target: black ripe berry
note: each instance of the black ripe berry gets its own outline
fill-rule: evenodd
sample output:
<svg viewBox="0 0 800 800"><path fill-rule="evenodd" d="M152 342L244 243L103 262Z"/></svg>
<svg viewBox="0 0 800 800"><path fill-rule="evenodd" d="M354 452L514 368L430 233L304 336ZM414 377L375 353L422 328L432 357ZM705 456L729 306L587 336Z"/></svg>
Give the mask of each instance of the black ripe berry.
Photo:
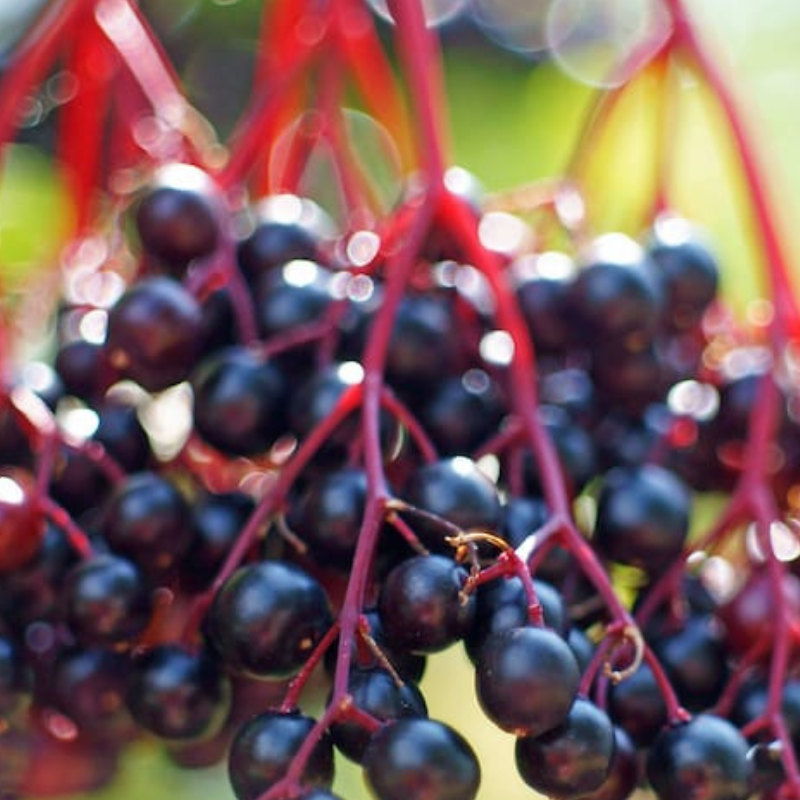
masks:
<svg viewBox="0 0 800 800"><path fill-rule="evenodd" d="M331 612L326 594L318 581L298 566L279 561L263 561L242 567L229 578L216 595L209 613L208 623L211 640L224 661L235 670L267 678L288 677L300 668L332 623Z"/></svg>
<svg viewBox="0 0 800 800"><path fill-rule="evenodd" d="M415 718L407 718L388 723L374 735L364 755L364 765L367 782L378 800L471 800L476 796L480 781L480 768L476 756L465 739L449 726L434 720Z"/></svg>
<svg viewBox="0 0 800 800"><path fill-rule="evenodd" d="M472 595L464 596L462 590L467 579L467 571L447 557L438 555L420 555L402 562L389 573L380 592L378 607L381 623L388 642L392 647L419 653L432 653L443 649L461 639L470 628L474 612L474 599Z"/></svg>
<svg viewBox="0 0 800 800"><path fill-rule="evenodd" d="M551 797L568 797L578 795L598 789L608 776L615 749L615 739L613 725L605 713L591 702L579 697L575 701L566 718L561 725L539 736L526 736L516 740L516 761L519 772L527 784L536 790Z"/></svg>
<svg viewBox="0 0 800 800"><path fill-rule="evenodd" d="M293 758L314 727L315 722L312 718L296 713L266 712L252 718L239 729L231 744L228 759L228 770L231 783L238 800L255 800L283 778ZM302 781L310 786L329 787L334 776L333 748L328 736L324 733L315 746L303 772Z"/></svg>
<svg viewBox="0 0 800 800"><path fill-rule="evenodd" d="M662 569L681 553L688 531L691 499L688 489L676 475L660 466L649 464L636 468L618 467L605 476L599 496L593 542L604 556L619 562L639 567L652 573Z"/></svg>
<svg viewBox="0 0 800 800"><path fill-rule="evenodd" d="M580 674L576 659L564 639L550 629L528 625L500 631L487 637L478 655L476 666L476 692L482 708L489 718L503 729L518 735L537 736L563 723L575 699L580 678Z"/></svg>
<svg viewBox="0 0 800 800"><path fill-rule="evenodd" d="M660 800L744 800L749 794L750 764L747 758L748 745L745 739L730 722L710 714L700 714L687 723L667 728L656 738L648 753L646 773L649 783Z"/></svg>

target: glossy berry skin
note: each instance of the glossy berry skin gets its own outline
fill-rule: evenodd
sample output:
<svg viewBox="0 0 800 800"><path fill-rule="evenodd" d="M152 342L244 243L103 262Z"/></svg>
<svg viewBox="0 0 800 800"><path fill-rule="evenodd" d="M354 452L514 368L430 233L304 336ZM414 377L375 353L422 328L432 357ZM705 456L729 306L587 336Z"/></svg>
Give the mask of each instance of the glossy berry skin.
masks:
<svg viewBox="0 0 800 800"><path fill-rule="evenodd" d="M503 416L503 405L499 389L495 382L483 370L473 369L463 375L451 377L438 384L430 398L420 408L419 415L438 451L444 455L464 455L473 451L486 440L496 428Z"/></svg>
<svg viewBox="0 0 800 800"><path fill-rule="evenodd" d="M428 295L405 295L402 300L396 315L387 354L387 379L400 394L408 394L439 380L451 371L455 352L454 316L448 305L439 298Z"/></svg>
<svg viewBox="0 0 800 800"><path fill-rule="evenodd" d="M134 730L132 721L125 705L125 699L130 671L130 662L127 654L115 652L107 647L73 647L60 652L53 663L50 681L46 691L50 702L78 725L82 732L97 736L125 736Z"/></svg>
<svg viewBox="0 0 800 800"><path fill-rule="evenodd" d="M607 234L594 242L584 264L569 287L568 306L576 316L585 343L597 342L620 345L634 342L638 344L651 339L655 331L664 301L663 288L657 278L653 264L639 245L622 234Z"/></svg>
<svg viewBox="0 0 800 800"><path fill-rule="evenodd" d="M287 332L319 320L333 300L330 290L331 273L313 261L297 260L289 262L281 268L268 272L259 279L256 290L256 311L261 333L265 338L283 332ZM294 348L287 360L295 360L298 351Z"/></svg>
<svg viewBox="0 0 800 800"><path fill-rule="evenodd" d="M290 223L273 220L264 220L259 223L248 237L242 240L237 249L238 261L245 275L251 282L256 283L259 277L290 261L299 259L316 260L319 247L317 235L309 228L297 223Z"/></svg>
<svg viewBox="0 0 800 800"><path fill-rule="evenodd" d="M649 751L646 768L646 776L659 800L742 800L749 796L750 763L747 758L748 744L736 728L724 719L710 714L700 714L688 722L665 729L655 740Z"/></svg>
<svg viewBox="0 0 800 800"><path fill-rule="evenodd" d="M674 329L685 330L699 323L703 313L717 295L720 273L716 257L701 239L686 220L675 218L657 221L648 249L649 255L658 267L666 292L665 312L667 324Z"/></svg>
<svg viewBox="0 0 800 800"><path fill-rule="evenodd" d="M0 581L0 616L6 621L13 632L22 636L28 624L37 621L55 621L61 614L61 591L66 574L76 562L76 555L63 533L51 524L47 524L44 536L37 552L23 567L4 575Z"/></svg>
<svg viewBox="0 0 800 800"><path fill-rule="evenodd" d="M104 356L103 345L81 339L77 339L62 344L56 353L54 365L67 394L89 401L95 398L100 388L100 377Z"/></svg>
<svg viewBox="0 0 800 800"><path fill-rule="evenodd" d="M556 406L542 405L539 411L543 424L553 443L571 492L578 493L597 473L597 458L596 449L591 436L575 422L567 411ZM541 496L542 492L541 481L535 459L530 456L525 459L525 479L527 492L535 496Z"/></svg>
<svg viewBox="0 0 800 800"><path fill-rule="evenodd" d="M480 651L487 638L493 633L527 625L530 620L528 601L522 582L517 576L500 579L481 584L476 591L476 608L474 622L464 641L467 652L473 662L477 660ZM533 579L533 586L542 609L545 626L554 629L560 636L565 636L569 625L568 613L562 597L553 586L545 582Z"/></svg>
<svg viewBox="0 0 800 800"><path fill-rule="evenodd" d="M150 618L152 607L149 589L139 569L128 559L109 554L98 554L82 561L72 569L66 578L63 593L63 598L66 620L77 639L82 642L103 644L128 643L145 628Z"/></svg>
<svg viewBox="0 0 800 800"><path fill-rule="evenodd" d="M114 551L133 560L148 573L156 573L166 571L178 562L187 551L192 543L193 533L188 505L180 493L170 482L153 472L142 472L129 477L115 489L107 505L104 517L103 530L106 539Z"/></svg>
<svg viewBox="0 0 800 800"><path fill-rule="evenodd" d="M233 669L261 677L274 678L289 677L300 668L332 623L331 610L325 593L318 581L299 567L285 562L263 561L245 566L236 571L217 592L209 613L208 624L211 640L224 661Z"/></svg>
<svg viewBox="0 0 800 800"><path fill-rule="evenodd" d="M237 800L255 800L277 782L284 777L292 759L316 723L312 718L300 714L272 712L266 712L252 718L239 729L231 744L228 760L228 773ZM334 774L333 746L327 734L323 734L313 750L304 770L302 779L304 784L326 788L330 787Z"/></svg>
<svg viewBox="0 0 800 800"><path fill-rule="evenodd" d="M651 573L662 569L681 553L688 531L691 500L689 491L680 479L671 472L653 463L637 468L619 467L609 472L604 478L598 502L593 542L598 550L606 557L622 563L639 567Z"/></svg>
<svg viewBox="0 0 800 800"><path fill-rule="evenodd" d="M246 456L265 452L279 435L284 422L287 388L285 378L275 364L264 361L245 347L234 346L212 354L201 361L190 378L194 396L194 420L195 428L200 437L225 454Z"/></svg>
<svg viewBox="0 0 800 800"><path fill-rule="evenodd" d="M427 717L427 708L423 695L414 683L407 682L398 686L391 674L382 668L352 670L348 682L348 690L353 699L354 706L370 714L382 722L409 717ZM330 732L334 745L351 760L361 763L366 749L370 741L371 735L363 726L348 721L337 721L331 725Z"/></svg>
<svg viewBox="0 0 800 800"><path fill-rule="evenodd" d="M542 274L534 274L520 281L516 288L516 292L522 313L535 346L541 352L562 352L570 343L574 335L569 321L568 308L568 301L571 283L574 277L571 273L570 265L565 262L565 275L549 277Z"/></svg>
<svg viewBox="0 0 800 800"><path fill-rule="evenodd" d="M217 494L202 494L195 498L191 506L191 516L194 533L192 545L182 560L180 567L182 576L189 586L198 590L205 588L213 579L241 530L254 510L255 504L251 497L241 492L224 492Z"/></svg>
<svg viewBox="0 0 800 800"><path fill-rule="evenodd" d="M387 640L391 646L418 653L428 654L442 650L461 639L469 629L473 619L475 603L473 595L462 598L462 589L467 578L466 570L447 557L438 555L420 555L402 562L390 571L381 589L378 602L378 612Z"/></svg>
<svg viewBox="0 0 800 800"><path fill-rule="evenodd" d="M581 800L625 800L636 790L639 784L640 772L640 764L635 746L625 732L620 727L614 727L614 752L606 779L595 789L580 795Z"/></svg>
<svg viewBox="0 0 800 800"><path fill-rule="evenodd" d="M586 793L599 788L608 776L615 749L615 739L613 725L604 712L588 700L579 697L574 702L565 721L559 726L539 736L528 736L517 739L515 753L517 767L523 780L538 792L553 797L569 797Z"/></svg>
<svg viewBox="0 0 800 800"><path fill-rule="evenodd" d="M727 652L724 646L723 633L717 621L708 615L690 615L679 630L666 632L662 637L654 638L652 644L654 652L665 669L682 705L689 711L695 713L711 707L716 703L728 680L729 674Z"/></svg>
<svg viewBox="0 0 800 800"><path fill-rule="evenodd" d="M200 305L178 282L166 277L154 277L141 280L129 288L109 311L106 345L106 354L109 362L118 372L120 376L134 380L147 390L153 392L159 391L187 378L199 355L202 342L203 323Z"/></svg>
<svg viewBox="0 0 800 800"><path fill-rule="evenodd" d="M308 546L311 557L322 565L347 571L350 566L359 535L367 494L367 479L364 470L353 468L345 468L324 474L309 484L290 510L288 518L290 527Z"/></svg>
<svg viewBox="0 0 800 800"><path fill-rule="evenodd" d="M738 696L731 712L731 721L741 728L760 717L766 712L768 703L768 682L763 678L753 678L745 684ZM787 678L784 683L781 690L781 704L780 711L789 736L796 750L800 744L800 681L796 678Z"/></svg>
<svg viewBox="0 0 800 800"><path fill-rule="evenodd" d="M546 628L527 625L497 632L486 638L476 661L475 684L477 697L484 712L499 727L520 736L537 736L564 723L576 696L580 679L580 674L576 659L568 645L558 634Z"/></svg>
<svg viewBox="0 0 800 800"><path fill-rule="evenodd" d="M364 616L369 627L369 634L379 649L380 653L385 657L403 681L419 683L424 673L427 662L426 656L410 652L404 649L392 648L387 641L379 615L376 609L372 608L364 611ZM352 647L353 654L351 663L362 669L381 668L381 663L373 651L363 643L359 642ZM329 675L333 676L338 652L338 638L336 643L325 652L324 663Z"/></svg>
<svg viewBox="0 0 800 800"><path fill-rule="evenodd" d="M155 185L142 197L135 210L135 223L143 247L147 253L172 268L183 268L192 260L206 256L214 251L219 237L212 183L206 175L196 168L186 164L174 164L163 168L157 178Z"/></svg>
<svg viewBox="0 0 800 800"><path fill-rule="evenodd" d="M469 744L458 732L438 721L418 718L407 718L388 723L374 735L364 755L363 761L367 783L377 800L474 800L480 783L480 766Z"/></svg>
<svg viewBox="0 0 800 800"><path fill-rule="evenodd" d="M143 471L147 468L152 454L148 437L139 420L136 407L120 402L108 400L96 406L99 420L97 428L91 439L102 445L108 454L118 462L129 473Z"/></svg>
<svg viewBox="0 0 800 800"><path fill-rule="evenodd" d="M608 708L613 721L627 733L637 746L646 747L650 745L667 722L667 710L662 694L650 667L645 663L623 681L610 687Z"/></svg>
<svg viewBox="0 0 800 800"><path fill-rule="evenodd" d="M39 507L32 477L26 472L19 470L7 470L0 473L0 574L13 572L34 557L38 550L45 533L45 518Z"/></svg>
<svg viewBox="0 0 800 800"><path fill-rule="evenodd" d="M421 466L411 474L402 491L402 496L408 503L429 513L442 517L463 530L498 531L502 521L502 509L496 487L471 459L463 456L457 456ZM438 552L452 552L450 546L444 542L445 532L433 522L410 515L409 520L413 529L428 548Z"/></svg>
<svg viewBox="0 0 800 800"><path fill-rule="evenodd" d="M191 653L176 644L158 645L134 660L131 678L127 693L127 704L134 719L145 729L165 739L192 739L214 735L220 728L230 707L231 690L228 679L221 671L218 662L206 652Z"/></svg>

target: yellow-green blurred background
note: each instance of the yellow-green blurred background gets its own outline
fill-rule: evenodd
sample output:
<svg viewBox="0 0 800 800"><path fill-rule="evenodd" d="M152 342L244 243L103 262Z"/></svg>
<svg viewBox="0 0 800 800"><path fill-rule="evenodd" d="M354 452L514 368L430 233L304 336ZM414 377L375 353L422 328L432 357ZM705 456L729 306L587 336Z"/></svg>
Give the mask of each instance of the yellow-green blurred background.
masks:
<svg viewBox="0 0 800 800"><path fill-rule="evenodd" d="M566 164L593 90L566 76L551 62L516 56L488 44L473 30L448 30L446 37L446 83L454 161L474 172L490 191L558 174ZM800 155L797 144L800 127L800 3L796 0L689 0L703 35L731 78L769 183L773 209L795 264L800 264L800 244L796 240L794 219L800 214ZM725 291L741 309L759 288L760 256L734 151L711 98L688 73L681 83L670 190L677 209L705 225L723 260ZM183 68L189 93L225 136L237 109L220 82L220 74L245 84L260 2L256 0L153 0L143 4ZM21 144L9 149L0 179L0 257L7 283L13 286L27 274L55 262L66 209L48 158L47 121L24 131ZM652 153L649 124L656 112L654 100L645 90L634 95L614 123L611 136L597 142L597 169L592 175L590 218L597 229L620 228L638 234L631 212L651 177ZM515 800L533 796L514 775L512 738L484 723L475 704L471 672L459 647L429 659L423 686L432 716L445 720L465 733L479 753L484 770L480 800ZM116 783L96 796L105 800L227 800L232 797L223 770L180 772L170 766L155 743L144 743L133 748ZM341 759L335 789L346 800L367 796L358 770ZM6 19L19 0L0 0L0 19Z"/></svg>

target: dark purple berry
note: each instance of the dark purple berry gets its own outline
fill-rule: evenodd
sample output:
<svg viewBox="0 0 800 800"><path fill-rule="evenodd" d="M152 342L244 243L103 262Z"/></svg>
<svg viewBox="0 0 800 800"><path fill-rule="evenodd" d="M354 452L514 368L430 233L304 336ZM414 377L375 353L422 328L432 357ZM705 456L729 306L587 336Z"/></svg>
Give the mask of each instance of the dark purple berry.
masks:
<svg viewBox="0 0 800 800"><path fill-rule="evenodd" d="M681 553L688 532L691 500L689 490L674 473L654 464L648 464L638 468L616 468L605 476L599 496L593 541L597 549L607 558L654 572L664 568Z"/></svg>
<svg viewBox="0 0 800 800"><path fill-rule="evenodd" d="M502 520L502 510L497 488L472 460L462 455L423 465L411 474L403 489L401 497L411 505L429 513L443 518L452 524L466 531L471 529L494 532L499 531ZM433 521L409 514L408 518L414 530L425 545L438 552L451 552L444 540L445 536L450 535Z"/></svg>
<svg viewBox="0 0 800 800"><path fill-rule="evenodd" d="M63 593L63 600L66 619L72 631L80 642L107 644L128 643L145 628L149 621L152 607L149 589L141 573L130 560L110 554L99 554L84 560L74 567L66 577Z"/></svg>
<svg viewBox="0 0 800 800"><path fill-rule="evenodd" d="M580 674L576 659L568 645L558 634L547 628L528 625L497 632L487 637L477 657L475 677L476 693L481 706L488 717L501 728L517 735L537 736L563 723L576 697L580 679Z"/></svg>
<svg viewBox="0 0 800 800"><path fill-rule="evenodd" d="M285 404L287 389L285 378L275 364L265 361L244 347L234 346L212 354L200 362L191 377L194 399L194 425L200 437L223 453L234 455L253 455L267 451L281 433L285 418Z"/></svg>
<svg viewBox="0 0 800 800"><path fill-rule="evenodd" d="M163 572L175 565L189 549L193 536L189 507L181 494L170 482L153 472L144 472L130 476L115 489L106 508L103 527L105 538L115 552L130 558L138 564L147 572Z"/></svg>
<svg viewBox="0 0 800 800"><path fill-rule="evenodd" d="M664 729L651 746L647 759L646 773L648 781L659 800L743 800L749 796L749 782L752 768L747 758L748 745L745 739L730 722L710 714L700 714L688 722Z"/></svg>
<svg viewBox="0 0 800 800"><path fill-rule="evenodd" d="M438 721L416 718L407 718L388 723L374 735L364 755L363 762L368 786L379 800L474 800L480 783L480 768L476 757L467 741L453 729Z"/></svg>
<svg viewBox="0 0 800 800"><path fill-rule="evenodd" d="M142 280L130 287L109 311L106 350L108 360L121 376L135 381L148 391L159 391L187 378L199 355L202 342L202 316L199 302L178 282L166 277L155 277Z"/></svg>
<svg viewBox="0 0 800 800"><path fill-rule="evenodd" d="M218 663L207 652L191 653L177 644L158 645L134 660L127 696L127 704L134 719L145 729L165 739L192 739L214 735L220 729L229 709L231 694L229 681L221 671Z"/></svg>
<svg viewBox="0 0 800 800"><path fill-rule="evenodd" d="M234 791L238 800L255 800L277 782L283 778L293 758L314 727L315 721L310 717L293 713L266 712L252 718L239 729L231 744L228 760L228 773ZM328 734L323 734L313 749L302 776L302 781L310 786L330 787L334 774L333 748Z"/></svg>
<svg viewBox="0 0 800 800"><path fill-rule="evenodd" d="M153 186L141 199L136 207L135 222L142 244L146 252L177 272L191 261L208 255L214 251L219 237L216 202L213 185L209 177L199 169L187 164L174 164L164 167L157 176Z"/></svg>
<svg viewBox="0 0 800 800"><path fill-rule="evenodd" d="M378 609L385 635L391 646L419 653L433 653L444 649L463 637L471 625L475 607L474 595L463 596L462 590L467 579L467 571L448 557L437 555L420 555L402 562L389 573L380 591Z"/></svg>
<svg viewBox="0 0 800 800"><path fill-rule="evenodd" d="M427 717L427 707L422 694L415 684L409 682L398 684L393 676L383 668L357 669L351 671L348 683L348 689L355 707L368 713L382 722L408 717ZM330 734L334 744L342 753L355 762L361 763L365 751L370 741L371 735L363 726L353 722L337 721L331 725Z"/></svg>
<svg viewBox="0 0 800 800"><path fill-rule="evenodd" d="M263 561L242 567L229 578L216 594L208 616L209 633L213 643L225 662L234 669L262 677L281 678L290 676L300 668L332 623L331 611L327 597L319 582L298 566L278 561Z"/></svg>
<svg viewBox="0 0 800 800"><path fill-rule="evenodd" d="M575 700L563 724L538 736L527 736L517 739L515 752L517 767L524 781L537 791L550 797L561 798L584 794L598 789L608 777L615 749L615 738L613 725L606 714L590 701L580 697Z"/></svg>

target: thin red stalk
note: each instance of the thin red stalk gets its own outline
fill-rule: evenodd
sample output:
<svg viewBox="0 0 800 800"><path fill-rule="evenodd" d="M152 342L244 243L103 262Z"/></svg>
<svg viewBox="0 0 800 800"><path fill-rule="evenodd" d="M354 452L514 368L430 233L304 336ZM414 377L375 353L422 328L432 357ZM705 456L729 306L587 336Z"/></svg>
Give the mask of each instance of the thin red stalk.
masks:
<svg viewBox="0 0 800 800"><path fill-rule="evenodd" d="M424 554L428 552L417 536L413 529L405 519L396 512L387 516L387 522L417 553Z"/></svg>
<svg viewBox="0 0 800 800"><path fill-rule="evenodd" d="M119 55L122 62L138 83L157 117L180 136L164 139L164 149L159 155L163 159L203 161L193 142L187 135L190 129L189 120L189 105L177 83L174 71L160 48L155 42L156 38L136 7L127 0L104 0L96 7L95 16L98 25Z"/></svg>
<svg viewBox="0 0 800 800"><path fill-rule="evenodd" d="M513 389L511 393L514 409L523 427L527 441L537 461L547 507L564 522L559 534L578 562L587 577L597 589L615 619L633 626L632 618L619 599L603 567L589 544L572 522L571 505L557 452L539 416L538 392L536 388L537 372L533 347L520 309L497 258L482 246L477 233L477 221L472 210L461 199L445 192L441 219L461 242L472 264L483 273L490 285L496 302L496 316L498 325L510 335L515 350L509 368L509 378Z"/></svg>
<svg viewBox="0 0 800 800"><path fill-rule="evenodd" d="M79 557L83 559L89 558L95 553L90 540L86 534L75 522L65 509L46 496L41 496L39 500L46 516L56 527L63 532L69 544Z"/></svg>
<svg viewBox="0 0 800 800"><path fill-rule="evenodd" d="M205 294L208 287L220 282L227 288L229 298L232 306L239 339L243 344L251 344L258 341L258 328L252 296L238 264L236 253L236 242L230 230L226 210L220 210L217 214L217 226L220 232L220 241L215 251L203 265L198 265L189 275L186 284L189 291L200 297Z"/></svg>
<svg viewBox="0 0 800 800"><path fill-rule="evenodd" d="M75 215L75 227L78 232L85 231L93 218L100 182L105 126L111 98L112 80L116 65L114 56L107 41L95 23L92 12L88 9L77 21L77 30L65 61L65 74L71 74L77 86L75 96L64 104L60 111L57 151L62 170L66 173L66 184L71 187L72 205Z"/></svg>
<svg viewBox="0 0 800 800"><path fill-rule="evenodd" d="M388 5L396 24L395 34L403 70L408 80L409 89L417 115L418 147L426 180L429 186L440 185L443 181L445 165L442 142L444 126L440 111L446 107L441 79L440 58L437 41L431 30L427 28L420 0L388 0Z"/></svg>
<svg viewBox="0 0 800 800"><path fill-rule="evenodd" d="M714 713L725 717L729 716L740 691L744 683L751 673L752 669L767 653L771 647L771 636L766 632L755 641L738 661L722 693L714 707Z"/></svg>
<svg viewBox="0 0 800 800"><path fill-rule="evenodd" d="M425 463L431 463L438 460L438 454L434 445L424 428L416 417L406 405L387 387L383 387L381 395L381 403L397 420L407 431L419 450Z"/></svg>
<svg viewBox="0 0 800 800"><path fill-rule="evenodd" d="M504 423L502 428L488 440L475 452L474 457L477 459L485 455L490 454L498 455L508 448L518 443L523 435L523 430L521 422L515 417L513 417Z"/></svg>
<svg viewBox="0 0 800 800"><path fill-rule="evenodd" d="M273 73L270 79L262 82L230 138L230 158L217 177L222 187L231 188L243 181L248 172L258 160L265 147L271 144L277 124L283 119L284 105L299 78L307 71L317 51L315 46L301 45L292 53L292 59L283 64L280 72Z"/></svg>
<svg viewBox="0 0 800 800"><path fill-rule="evenodd" d="M407 164L410 160L410 137L408 115L398 84L376 32L373 18L361 0L341 0L337 5L336 28L342 52L348 66L350 74L362 95L371 114L391 132L400 150L402 161Z"/></svg>
<svg viewBox="0 0 800 800"><path fill-rule="evenodd" d="M385 509L385 503L389 495L384 472L380 436L380 410L385 362L395 317L417 259L417 256L432 221L435 197L429 195L418 209L404 246L396 252L387 265L388 277L382 307L373 324L363 358L364 372L364 392L362 410L362 430L364 441L364 465L367 476L367 495L366 510L340 615L341 634L336 664L333 692L334 703L346 693L352 655L351 646L357 631Z"/></svg>
<svg viewBox="0 0 800 800"><path fill-rule="evenodd" d="M771 297L775 307L774 333L779 346L789 338L800 339L800 314L791 277L792 269L790 260L779 235L769 195L765 173L745 122L746 116L741 110L733 88L734 82L725 75L717 60L712 57L697 33L683 0L667 0L674 19L676 44L682 47L710 86L725 117L735 143L748 188L752 211L761 237L771 288Z"/></svg>
<svg viewBox="0 0 800 800"><path fill-rule="evenodd" d="M687 721L691 716L686 710L682 708L675 692L661 664L649 646L645 646L644 653L644 660L650 668L652 672L660 693L665 702L667 719L670 724L675 724Z"/></svg>
<svg viewBox="0 0 800 800"><path fill-rule="evenodd" d="M292 678L280 707L281 712L288 713L297 709L300 696L309 679L326 652L332 645L339 633L339 625L335 621L315 647L312 653L303 665L300 671Z"/></svg>
<svg viewBox="0 0 800 800"><path fill-rule="evenodd" d="M285 464L276 481L262 497L240 533L209 588L193 601L183 635L184 642L192 642L209 605L220 588L240 564L255 541L262 527L283 501L291 486L308 463L344 419L357 408L361 398L362 391L359 385L346 390L330 414L319 424L312 431L300 445L290 460Z"/></svg>
<svg viewBox="0 0 800 800"><path fill-rule="evenodd" d="M18 46L15 52L5 65L0 83L0 152L16 132L22 101L40 82L49 66L53 63L63 45L66 33L84 7L90 6L92 0L61 0L51 4L34 24Z"/></svg>

